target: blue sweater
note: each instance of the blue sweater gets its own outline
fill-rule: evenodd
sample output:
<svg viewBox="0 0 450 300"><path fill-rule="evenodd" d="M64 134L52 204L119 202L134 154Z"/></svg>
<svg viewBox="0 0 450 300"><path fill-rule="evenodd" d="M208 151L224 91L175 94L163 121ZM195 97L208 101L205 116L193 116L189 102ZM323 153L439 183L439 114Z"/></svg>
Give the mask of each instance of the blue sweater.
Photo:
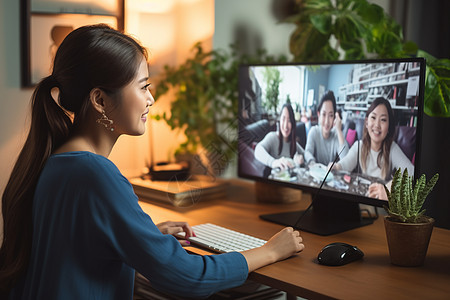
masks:
<svg viewBox="0 0 450 300"><path fill-rule="evenodd" d="M173 236L162 234L150 218L140 207L131 185L112 162L106 158L89 152L70 152L51 156L46 163L38 182L33 202L33 230L32 253L27 272L10 294L11 299L132 299L135 269L148 279L154 288L180 296L195 297L205 297L217 291L240 285L246 280L248 272L247 262L241 253L236 253L206 256L189 255Z"/></svg>

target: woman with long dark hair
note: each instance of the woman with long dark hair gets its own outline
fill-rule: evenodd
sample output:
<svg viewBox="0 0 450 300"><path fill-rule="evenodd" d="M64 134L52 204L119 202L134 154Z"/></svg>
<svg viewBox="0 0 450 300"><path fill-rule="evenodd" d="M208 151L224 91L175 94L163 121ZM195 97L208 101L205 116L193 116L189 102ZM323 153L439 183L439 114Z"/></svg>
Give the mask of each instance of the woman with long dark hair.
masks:
<svg viewBox="0 0 450 300"><path fill-rule="evenodd" d="M281 109L278 131L269 132L255 148L255 158L265 165L270 168L280 168L281 170L294 167L296 164L301 165L304 161L304 149L297 143L295 131L296 125L294 113L292 107L289 103L285 103Z"/></svg>
<svg viewBox="0 0 450 300"><path fill-rule="evenodd" d="M410 174L414 174L414 167L412 163L394 140L395 126L394 115L389 101L381 97L374 100L367 111L364 126L362 141L354 144L347 155L334 166L335 169L340 170L352 171L356 168L359 162L363 174L379 178L386 182L390 181L396 169L401 168L407 168ZM377 183L372 183L369 187L369 197L387 200L387 196L383 184ZM360 157L358 159L358 153L360 153Z"/></svg>
<svg viewBox="0 0 450 300"><path fill-rule="evenodd" d="M243 284L251 270L288 257L303 249L302 238L291 228L284 228L263 246L252 250L212 256L189 255L172 234L184 231L188 237L193 235L192 228L184 222L166 222L155 225L152 220L141 208L130 184L108 157L118 137L122 135L143 135L150 106L155 102L149 90L147 56L145 49L132 38L105 25L82 26L70 33L57 50L51 75L43 79L37 86L32 97L32 114L30 131L13 169L2 198L2 211L4 222L4 231L0 254L0 297L12 299L132 299L134 274L135 269L145 276L156 289L181 296L204 297L219 290Z"/></svg>

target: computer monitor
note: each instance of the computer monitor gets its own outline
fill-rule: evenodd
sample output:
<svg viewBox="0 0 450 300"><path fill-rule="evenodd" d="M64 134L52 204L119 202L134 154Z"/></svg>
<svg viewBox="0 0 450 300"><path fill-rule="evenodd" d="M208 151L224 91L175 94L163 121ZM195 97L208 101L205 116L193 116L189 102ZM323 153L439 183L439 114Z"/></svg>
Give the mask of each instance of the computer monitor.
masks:
<svg viewBox="0 0 450 300"><path fill-rule="evenodd" d="M324 63L241 64L239 71L239 92L238 177L298 189L311 193L313 202L305 212L291 211L283 213L261 215L263 219L321 235L333 234L372 223L373 217L367 218L361 214L360 203L380 207L387 203L380 189L389 183L396 168L407 168L416 179L419 173L425 72L425 61L421 58L394 59L328 62Z"/></svg>

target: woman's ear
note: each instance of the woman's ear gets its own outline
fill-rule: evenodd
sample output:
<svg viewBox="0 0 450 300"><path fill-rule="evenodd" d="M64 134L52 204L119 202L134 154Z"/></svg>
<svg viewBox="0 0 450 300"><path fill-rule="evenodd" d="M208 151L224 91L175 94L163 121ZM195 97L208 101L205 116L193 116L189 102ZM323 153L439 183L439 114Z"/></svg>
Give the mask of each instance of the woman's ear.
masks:
<svg viewBox="0 0 450 300"><path fill-rule="evenodd" d="M94 109L100 113L104 112L106 106L105 99L104 95L105 96L104 92L100 89L99 88L95 88L91 90L89 96L90 97L90 101Z"/></svg>

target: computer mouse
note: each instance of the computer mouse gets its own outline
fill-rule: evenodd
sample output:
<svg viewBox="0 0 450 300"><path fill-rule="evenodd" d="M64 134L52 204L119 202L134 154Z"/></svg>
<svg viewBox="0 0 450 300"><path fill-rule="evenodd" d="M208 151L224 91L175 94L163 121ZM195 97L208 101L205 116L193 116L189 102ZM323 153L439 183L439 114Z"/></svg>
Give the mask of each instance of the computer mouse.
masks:
<svg viewBox="0 0 450 300"><path fill-rule="evenodd" d="M335 242L324 246L318 255L318 260L319 264L331 266L340 266L357 260L363 258L364 254L360 249L355 246L350 245L346 243L339 242Z"/></svg>

